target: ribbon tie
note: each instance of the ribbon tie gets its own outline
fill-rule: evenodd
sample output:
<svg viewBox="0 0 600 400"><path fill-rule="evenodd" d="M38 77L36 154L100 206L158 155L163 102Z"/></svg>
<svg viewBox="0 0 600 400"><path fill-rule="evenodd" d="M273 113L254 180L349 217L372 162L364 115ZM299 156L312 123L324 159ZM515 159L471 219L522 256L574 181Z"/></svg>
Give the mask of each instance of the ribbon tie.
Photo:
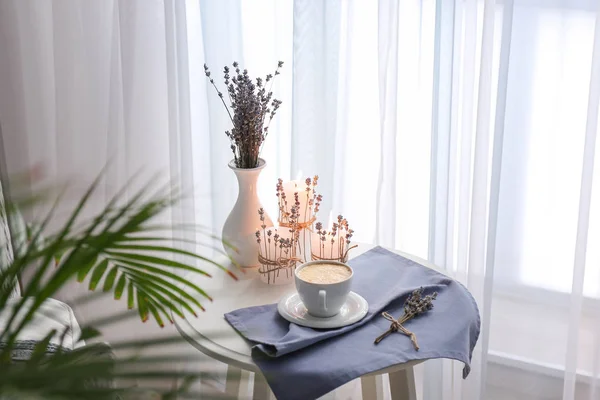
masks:
<svg viewBox="0 0 600 400"><path fill-rule="evenodd" d="M385 319L391 322L390 328L385 332L381 335L375 339L374 344L378 344L382 340L390 334L394 332L400 332L410 337L412 343L416 351L420 349L419 348L415 334L405 328L402 324L404 318L395 319L390 313L383 311L382 315Z"/></svg>
<svg viewBox="0 0 600 400"><path fill-rule="evenodd" d="M382 312L382 316L386 319L391 322L391 323L390 329L394 329L392 330L396 331L400 330L400 327L402 327L401 323L397 320L393 318L393 316L387 312Z"/></svg>
<svg viewBox="0 0 600 400"><path fill-rule="evenodd" d="M258 271L261 275L266 275L269 285L272 277L274 284L275 279L278 275L280 270L286 270L286 277L289 278L289 274L291 270L295 267L296 263L303 261L299 258L295 257L280 257L275 260L271 260L259 254L258 259L259 263L262 264Z"/></svg>

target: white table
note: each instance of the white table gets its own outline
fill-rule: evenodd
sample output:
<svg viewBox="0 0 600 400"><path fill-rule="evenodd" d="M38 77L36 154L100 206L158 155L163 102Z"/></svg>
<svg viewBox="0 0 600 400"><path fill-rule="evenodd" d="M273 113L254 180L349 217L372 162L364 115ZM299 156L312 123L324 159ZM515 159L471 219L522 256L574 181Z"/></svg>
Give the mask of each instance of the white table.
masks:
<svg viewBox="0 0 600 400"><path fill-rule="evenodd" d="M260 281L255 272L243 274L237 273L241 280L235 281L216 270L212 279L199 276L192 278L200 287L208 291L215 299L213 303L205 304L206 312L202 313L196 318L184 312L186 319L176 318L176 326L181 335L201 352L228 365L226 385L226 394L236 399L239 393L243 370L255 372L253 399L258 400L269 399L272 394L262 374L251 358L251 348L248 342L237 333L226 321L223 317L225 313L244 307L275 303L285 294L295 290L294 284L278 286L268 285ZM392 400L416 400L413 366L423 361L413 361L384 369L361 377L363 399L378 399L376 380L377 375L388 373ZM395 250L391 250L405 257L436 270L434 265L418 257ZM351 253L353 258L374 247L374 245L360 244Z"/></svg>

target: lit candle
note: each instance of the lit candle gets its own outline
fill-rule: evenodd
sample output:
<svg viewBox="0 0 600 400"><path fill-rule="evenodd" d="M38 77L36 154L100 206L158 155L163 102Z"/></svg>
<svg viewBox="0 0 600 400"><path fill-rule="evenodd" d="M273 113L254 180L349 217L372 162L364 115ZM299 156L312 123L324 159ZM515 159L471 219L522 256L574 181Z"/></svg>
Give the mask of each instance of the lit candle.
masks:
<svg viewBox="0 0 600 400"><path fill-rule="evenodd" d="M333 217L333 213L330 209L328 216L328 218L327 231L331 232L334 222Z"/></svg>
<svg viewBox="0 0 600 400"><path fill-rule="evenodd" d="M288 227L281 227L271 226L256 230L256 236L259 248L259 262L261 266L258 271L260 275L260 279L265 283L278 285L292 282L294 275L293 271L297 261L298 241L294 238L296 234Z"/></svg>
<svg viewBox="0 0 600 400"><path fill-rule="evenodd" d="M296 223L305 224L309 224L318 210L318 206L322 197L317 195L314 191L318 178L316 175L313 179L307 178L304 180L298 179L286 182L279 180L277 187L277 194L279 198L279 209L280 207L279 220L279 224L289 224L292 212L292 208L296 206L297 219Z"/></svg>
<svg viewBox="0 0 600 400"><path fill-rule="evenodd" d="M313 191L311 187L304 182L295 180L289 182L285 182L283 186L284 191L288 200L288 204L295 205L297 206L298 216L298 223L304 223L309 221L312 217L312 209L309 205L309 201L312 197ZM310 179L307 180L310 184Z"/></svg>
<svg viewBox="0 0 600 400"><path fill-rule="evenodd" d="M338 215L337 222L333 222L330 214L329 223L330 229L325 229L319 221L315 226L315 230L311 234L311 251L314 258L319 259L323 259L340 260L345 262L348 250L351 248L351 239L353 235L353 230L349 228L347 220L340 215Z"/></svg>
<svg viewBox="0 0 600 400"><path fill-rule="evenodd" d="M281 259L285 259L295 257L297 243L294 239L290 228L285 227L272 226L262 229L257 229L256 234L257 242L259 247L260 255L265 258L271 261L276 262Z"/></svg>

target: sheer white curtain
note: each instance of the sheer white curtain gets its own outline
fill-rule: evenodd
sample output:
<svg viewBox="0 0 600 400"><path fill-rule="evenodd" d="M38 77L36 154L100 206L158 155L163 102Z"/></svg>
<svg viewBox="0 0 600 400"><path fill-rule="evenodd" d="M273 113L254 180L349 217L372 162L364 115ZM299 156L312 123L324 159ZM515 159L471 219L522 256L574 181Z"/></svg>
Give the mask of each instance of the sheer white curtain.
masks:
<svg viewBox="0 0 600 400"><path fill-rule="evenodd" d="M12 174L37 166L47 182L67 184L69 188L58 217L71 211L75 201L105 166L104 180L94 200L94 206L100 206L127 183L132 191L156 174L156 182L172 181L181 187L186 196L181 205L164 218L197 223L212 228L219 224L229 201L234 196L235 184L225 169L211 167L227 157L226 152L213 152L209 130L207 96L192 109L191 97L205 81L192 81L192 53L188 47L185 3L178 1L2 1L0 5L0 118L4 151L2 163ZM112 326L104 332L106 340L113 341L163 333L156 327L130 320ZM81 323L123 311L123 305L108 299L74 308ZM87 292L86 286L74 284L60 294L67 303ZM140 173L140 177L130 186L129 179Z"/></svg>
<svg viewBox="0 0 600 400"><path fill-rule="evenodd" d="M596 399L600 366L600 204L598 163L594 164L600 90L600 26L597 0L395 0L365 1L288 0L90 1L76 0L34 1L0 0L0 115L8 167L14 170L40 163L50 176L88 180L109 160L107 192L139 169L162 170L194 195L172 214L174 218L192 220L219 231L236 195L235 179L225 165L231 157L225 135L227 116L211 87L207 86L201 65L206 62L217 76L221 67L237 59L253 76L269 73L279 59L286 63L273 91L284 102L262 156L269 162L261 178L263 203L273 211L273 190L276 177L319 174L325 199L324 210L344 214L355 227L358 239L401 249L431 260L469 288L479 304L483 331L474 356L472 376L462 382L460 365L449 361L429 361L421 372L421 396L425 399Z"/></svg>

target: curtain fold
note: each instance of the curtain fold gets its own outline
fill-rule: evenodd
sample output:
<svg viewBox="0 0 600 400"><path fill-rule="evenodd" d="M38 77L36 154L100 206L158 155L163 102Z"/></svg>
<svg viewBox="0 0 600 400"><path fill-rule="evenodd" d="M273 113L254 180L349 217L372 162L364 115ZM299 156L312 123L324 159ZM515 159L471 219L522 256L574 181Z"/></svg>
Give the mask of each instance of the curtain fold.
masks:
<svg viewBox="0 0 600 400"><path fill-rule="evenodd" d="M261 153L268 165L259 182L259 194L268 213L276 214L275 184L278 176L285 180L317 174L324 199L320 219L327 225L329 212L347 217L358 241L374 242L427 258L471 290L482 315L482 333L474 355L472 374L465 382L457 361L429 361L418 371L421 399L592 399L597 397L600 366L600 247L600 168L596 161L600 94L600 7L596 0L380 0L376 2L332 0L223 0L74 0L30 1L4 0L0 2L0 114L7 167L10 173L38 166L50 180L69 183L77 194L106 166L97 207L140 171L177 183L186 196L164 221L199 223L218 234L237 196L237 183L227 164L232 157L224 131L231 127L225 109L204 75L205 62L222 90L222 67L237 60L254 77L272 73L279 60L285 64L273 87L274 97L284 101ZM122 340L145 333L134 325L109 333ZM360 398L358 382L339 390L338 397ZM83 323L98 310L77 309ZM62 294L67 301L83 291L75 288ZM185 232L185 239L198 239L194 233Z"/></svg>
<svg viewBox="0 0 600 400"><path fill-rule="evenodd" d="M339 113L346 110L340 110L338 103L344 99L338 94L346 82L343 78L350 66L342 63L340 58L344 50L341 46L342 13L345 6L343 2L322 0L315 1L307 0L294 1L293 16L293 96L289 104L292 108L291 165L291 175L293 179L300 170L306 175L318 174L321 182L340 182L342 178L335 168L343 169L343 162L339 157L344 157L343 144L340 148L337 138L340 133L337 125L339 119L344 119L345 115L340 118ZM330 209L340 198L333 198L335 185L322 185L319 189L324 198L323 208Z"/></svg>
<svg viewBox="0 0 600 400"><path fill-rule="evenodd" d="M579 336L582 329L582 321L584 290L584 280L586 272L586 255L588 246L593 182L600 99L600 3L595 15L595 24L592 49L589 90L585 131L585 140L583 150L583 162L581 176L581 184L579 198L579 206L577 222L577 234L575 248L571 294L569 326L567 349L578 349ZM577 351L570 351L567 355L565 361L565 367L563 399L568 400L575 399L576 391L578 360L580 356ZM594 380L590 394L591 399L597 384Z"/></svg>
<svg viewBox="0 0 600 400"><path fill-rule="evenodd" d="M484 296L481 306L484 319L482 323L481 346L481 354L488 355L491 320L493 290L496 261L496 247L501 176L504 139L504 121L505 117L508 74L512 28L513 9L514 5L513 0L507 0L503 5L502 12L502 22L500 34L500 48L497 81L497 93L495 97L495 110L494 117L489 120L493 122L491 140L493 142L491 151L490 174L489 207L487 220L488 224L485 257L485 267L483 283L483 292ZM482 378L480 389L480 397L484 398L486 394L486 385ZM483 362L481 367L482 377L486 377L488 369L487 362ZM486 4L489 8L488 10L493 17L491 4Z"/></svg>
<svg viewBox="0 0 600 400"><path fill-rule="evenodd" d="M466 270L468 271L467 286L479 305L481 316L481 331L478 347L474 352L472 362L480 366L475 372L475 378L467 382L464 394L468 398L485 398L485 380L487 368L487 359L485 351L488 347L493 276L494 272L493 263L486 263L487 238L490 233L488 229L488 214L489 208L497 200L489 197L491 153L489 144L493 142L490 123L493 119L492 106L493 93L492 84L494 64L494 26L496 18L495 1L486 0L483 5L481 44L479 67L479 81L477 87L477 101L474 131L473 162L473 170L471 194L470 224L467 234L469 238Z"/></svg>
<svg viewBox="0 0 600 400"><path fill-rule="evenodd" d="M377 229L375 241L383 245L394 246L395 242L395 225L396 217L394 203L396 188L395 174L396 166L395 160L396 156L397 109L398 85L397 81L398 71L398 36L399 2L383 0L378 2L378 73L379 97L380 153L379 175L377 185Z"/></svg>

